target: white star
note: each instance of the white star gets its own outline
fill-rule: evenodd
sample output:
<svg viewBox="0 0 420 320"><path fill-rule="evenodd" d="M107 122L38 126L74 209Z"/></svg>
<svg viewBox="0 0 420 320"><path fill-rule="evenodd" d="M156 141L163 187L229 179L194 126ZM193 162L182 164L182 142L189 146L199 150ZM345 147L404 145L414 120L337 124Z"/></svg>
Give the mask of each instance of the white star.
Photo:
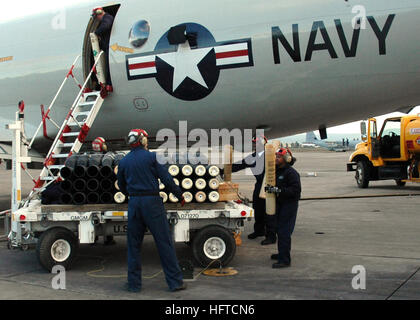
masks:
<svg viewBox="0 0 420 320"><path fill-rule="evenodd" d="M173 53L169 53L158 55L159 59L160 58L173 67L174 67L173 86L173 93L180 86L187 77L204 87L208 89L208 87L198 67L198 65L204 58L213 48L194 49L193 51L191 48L188 41L187 42L178 46L177 52Z"/></svg>

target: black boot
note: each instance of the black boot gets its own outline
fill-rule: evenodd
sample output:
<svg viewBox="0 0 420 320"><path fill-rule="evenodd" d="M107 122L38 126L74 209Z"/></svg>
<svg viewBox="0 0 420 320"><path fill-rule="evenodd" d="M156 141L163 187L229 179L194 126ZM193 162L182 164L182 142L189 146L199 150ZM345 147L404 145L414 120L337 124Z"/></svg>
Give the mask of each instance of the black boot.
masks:
<svg viewBox="0 0 420 320"><path fill-rule="evenodd" d="M276 239L270 238L271 237L266 237L261 243L261 245L269 245L274 244L276 243Z"/></svg>
<svg viewBox="0 0 420 320"><path fill-rule="evenodd" d="M260 237L264 236L264 234L255 232L252 233L248 235L248 239L251 239L252 240L257 238Z"/></svg>
<svg viewBox="0 0 420 320"><path fill-rule="evenodd" d="M106 236L106 237L104 241L104 245L107 246L111 246L116 244L116 241L115 241L113 236Z"/></svg>
<svg viewBox="0 0 420 320"><path fill-rule="evenodd" d="M186 283L183 282L180 286L169 291L175 292L182 291L187 289L187 287Z"/></svg>
<svg viewBox="0 0 420 320"><path fill-rule="evenodd" d="M278 263L274 263L272 266L272 268L277 269L290 267L291 264L289 262L289 264L282 262L276 262Z"/></svg>
<svg viewBox="0 0 420 320"><path fill-rule="evenodd" d="M137 293L141 292L141 288L131 287L127 282L124 286L124 289L129 292L133 293Z"/></svg>

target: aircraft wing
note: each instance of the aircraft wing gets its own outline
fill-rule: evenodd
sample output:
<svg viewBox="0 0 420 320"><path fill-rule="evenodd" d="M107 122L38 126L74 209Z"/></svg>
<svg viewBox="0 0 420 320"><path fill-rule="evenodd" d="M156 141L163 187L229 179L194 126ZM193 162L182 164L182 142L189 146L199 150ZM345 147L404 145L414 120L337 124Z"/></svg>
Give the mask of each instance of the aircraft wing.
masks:
<svg viewBox="0 0 420 320"><path fill-rule="evenodd" d="M0 143L0 159L8 160L12 160L12 146L9 144L4 143ZM30 150L28 156L31 157L33 162L37 162L42 163L45 161L45 156L44 158L41 154L34 150Z"/></svg>

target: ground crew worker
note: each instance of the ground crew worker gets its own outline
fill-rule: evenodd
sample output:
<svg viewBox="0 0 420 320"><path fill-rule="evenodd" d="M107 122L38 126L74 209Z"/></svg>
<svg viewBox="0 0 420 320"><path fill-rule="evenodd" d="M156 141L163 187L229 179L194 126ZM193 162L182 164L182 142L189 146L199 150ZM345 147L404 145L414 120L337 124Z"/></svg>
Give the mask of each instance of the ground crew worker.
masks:
<svg viewBox="0 0 420 320"><path fill-rule="evenodd" d="M138 293L141 289L141 246L146 228L153 234L159 253L168 286L171 291L177 291L186 289L175 251L163 202L159 194L159 178L172 193L180 200L181 204L185 204L181 189L176 185L166 169L156 160L156 154L148 151L147 133L140 129L130 131L127 142L133 150L119 163L118 182L122 193L129 195L127 240L128 254L128 291Z"/></svg>
<svg viewBox="0 0 420 320"><path fill-rule="evenodd" d="M92 150L96 152L98 152L104 154L108 152L108 149L105 138L99 137L92 142Z"/></svg>
<svg viewBox="0 0 420 320"><path fill-rule="evenodd" d="M232 172L235 172L243 170L250 167L256 179L253 194L253 206L255 214L254 232L248 235L248 239L255 239L259 237L265 236L265 239L261 243L261 245L265 245L274 244L276 241L276 220L274 216L270 216L266 214L266 206L265 199L260 198L260 193L265 173L264 166L265 168L265 152L264 147L267 142L267 138L262 135L253 138L253 144L254 152L240 162L232 165Z"/></svg>
<svg viewBox="0 0 420 320"><path fill-rule="evenodd" d="M273 264L273 268L280 268L289 267L291 264L291 258L290 254L291 248L291 236L294 230L298 209L298 201L300 200L301 192L301 188L300 175L290 164L295 161L289 149L280 148L276 153L276 187L267 187L266 192L276 194L277 198L276 205L277 231L278 243L278 254L272 254L271 259L278 261Z"/></svg>
<svg viewBox="0 0 420 320"><path fill-rule="evenodd" d="M105 138L99 137L92 142L92 150L95 152L104 154L108 152L108 149ZM107 235L109 236L105 236L104 241L104 245L115 245L116 243L113 236L111 235Z"/></svg>
<svg viewBox="0 0 420 320"><path fill-rule="evenodd" d="M112 28L114 21L114 17L110 14L106 13L103 8L100 7L93 9L92 16L95 19L99 19L100 23L99 27L96 29L95 34L99 37L99 41L100 49L104 52L105 60L105 74L106 82L105 87L108 92L113 92L112 82L111 78L109 60L109 45Z"/></svg>

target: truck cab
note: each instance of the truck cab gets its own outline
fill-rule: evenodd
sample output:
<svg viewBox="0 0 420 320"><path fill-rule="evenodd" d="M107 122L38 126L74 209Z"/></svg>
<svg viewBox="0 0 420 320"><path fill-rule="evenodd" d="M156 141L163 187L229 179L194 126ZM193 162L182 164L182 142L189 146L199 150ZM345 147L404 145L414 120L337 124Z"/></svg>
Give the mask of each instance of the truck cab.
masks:
<svg viewBox="0 0 420 320"><path fill-rule="evenodd" d="M360 188L367 188L370 181L387 180L395 180L398 186L404 186L407 181L416 182L420 182L419 175L420 145L420 116L413 115L396 117L386 119L380 131L378 133L377 121L374 117L361 124L362 143L358 144L355 151L350 157L347 167L347 171L355 171L355 177L357 184Z"/></svg>

